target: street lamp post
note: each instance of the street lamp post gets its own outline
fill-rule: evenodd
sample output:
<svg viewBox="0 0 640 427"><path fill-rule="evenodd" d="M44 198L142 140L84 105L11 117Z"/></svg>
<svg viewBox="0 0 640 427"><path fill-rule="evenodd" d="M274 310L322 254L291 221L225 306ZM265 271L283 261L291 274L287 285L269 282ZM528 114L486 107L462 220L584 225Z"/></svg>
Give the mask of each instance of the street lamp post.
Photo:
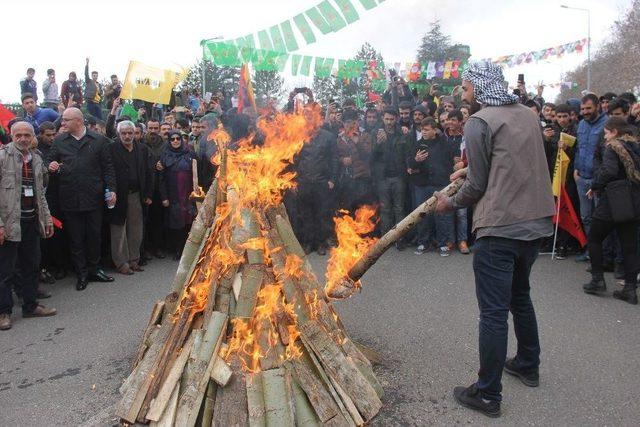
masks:
<svg viewBox="0 0 640 427"><path fill-rule="evenodd" d="M591 91L591 42L590 29L591 31L590 18L590 9L584 8L572 7L565 5L561 5L561 8L580 11L588 13L587 14L588 33L587 44L587 91Z"/></svg>

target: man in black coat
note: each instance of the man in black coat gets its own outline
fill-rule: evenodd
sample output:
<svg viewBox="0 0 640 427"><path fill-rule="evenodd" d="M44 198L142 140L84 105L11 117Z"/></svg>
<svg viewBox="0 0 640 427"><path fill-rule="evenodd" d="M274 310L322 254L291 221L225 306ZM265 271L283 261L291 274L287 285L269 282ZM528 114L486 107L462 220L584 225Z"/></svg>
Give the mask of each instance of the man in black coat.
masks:
<svg viewBox="0 0 640 427"><path fill-rule="evenodd" d="M126 120L119 123L117 127L118 138L108 146L110 155L113 161L117 188L117 201L113 209L109 210L109 217L111 237L111 253L113 261L119 273L129 275L136 271L143 271L139 264L140 256L140 251L143 235L143 206L152 204L153 188L153 174L148 146L134 142L134 136L135 126L133 122Z"/></svg>
<svg viewBox="0 0 640 427"><path fill-rule="evenodd" d="M76 286L77 291L85 289L89 281L110 282L114 280L99 267L103 208L105 203L111 208L116 204L116 185L114 169L108 148L109 140L103 136L89 130L85 127L82 112L76 108L67 108L63 114L62 127L65 132L56 138L46 158L49 172L59 176L60 207L64 215L64 225L70 240L72 262L78 278Z"/></svg>
<svg viewBox="0 0 640 427"><path fill-rule="evenodd" d="M306 252L317 250L320 255L326 254L327 242L331 232L331 219L335 196L334 191L338 168L337 139L332 133L320 127L312 140L305 144L295 160L298 186L297 190L298 222L300 226L300 240ZM305 114L313 116L317 104L308 104L305 108Z"/></svg>

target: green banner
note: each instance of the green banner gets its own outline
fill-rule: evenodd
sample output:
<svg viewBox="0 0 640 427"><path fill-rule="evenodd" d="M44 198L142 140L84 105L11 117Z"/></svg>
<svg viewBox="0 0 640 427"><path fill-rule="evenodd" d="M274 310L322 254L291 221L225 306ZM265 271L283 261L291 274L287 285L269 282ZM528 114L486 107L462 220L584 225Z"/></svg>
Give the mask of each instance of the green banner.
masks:
<svg viewBox="0 0 640 427"><path fill-rule="evenodd" d="M316 76L322 78L328 77L331 75L331 71L335 60L330 58L315 57L315 63L314 67Z"/></svg>
<svg viewBox="0 0 640 427"><path fill-rule="evenodd" d="M274 51L281 52L287 52L284 40L280 31L280 29L277 25L270 28L269 30L273 44Z"/></svg>
<svg viewBox="0 0 640 427"><path fill-rule="evenodd" d="M310 70L311 66L312 58L311 56L303 56L302 64L301 65L300 69L300 73L305 76L309 76L310 74Z"/></svg>
<svg viewBox="0 0 640 427"><path fill-rule="evenodd" d="M331 26L329 24L325 19L320 13L317 8L314 7L306 11L305 14L322 34L327 34L332 32Z"/></svg>
<svg viewBox="0 0 640 427"><path fill-rule="evenodd" d="M293 76L299 75L298 74L298 72L302 57L301 55L294 54L292 55L291 56L291 72Z"/></svg>
<svg viewBox="0 0 640 427"><path fill-rule="evenodd" d="M359 77L364 69L365 65L364 61L350 60L338 60L338 67L337 78L355 78Z"/></svg>
<svg viewBox="0 0 640 427"><path fill-rule="evenodd" d="M377 5L376 0L359 0L362 5L366 10L370 10L376 7Z"/></svg>
<svg viewBox="0 0 640 427"><path fill-rule="evenodd" d="M281 22L280 27L284 38L287 51L290 52L295 51L299 49L292 27L290 21L286 21L282 23Z"/></svg>
<svg viewBox="0 0 640 427"><path fill-rule="evenodd" d="M315 36L309 24L303 14L298 14L293 19L298 29L303 36L307 44L311 44L316 42Z"/></svg>
<svg viewBox="0 0 640 427"><path fill-rule="evenodd" d="M269 50L273 50L273 45L269 36L269 35L266 30L262 30L258 32L258 37L261 50L262 49Z"/></svg>
<svg viewBox="0 0 640 427"><path fill-rule="evenodd" d="M358 20L359 19L359 15L350 0L335 0L335 2L338 6L347 23L350 24Z"/></svg>
<svg viewBox="0 0 640 427"><path fill-rule="evenodd" d="M320 11L330 26L332 31L334 32L338 31L343 28L347 25L343 18L328 0L325 0L317 6Z"/></svg>

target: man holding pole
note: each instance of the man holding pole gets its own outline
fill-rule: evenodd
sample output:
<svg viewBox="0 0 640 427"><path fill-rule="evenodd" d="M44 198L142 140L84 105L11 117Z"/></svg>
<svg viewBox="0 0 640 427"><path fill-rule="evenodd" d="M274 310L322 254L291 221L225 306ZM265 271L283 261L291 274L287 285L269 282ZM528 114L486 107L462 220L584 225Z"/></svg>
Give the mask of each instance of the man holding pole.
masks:
<svg viewBox="0 0 640 427"><path fill-rule="evenodd" d="M530 296L529 274L538 254L541 239L553 235L552 218L555 211L539 120L536 114L518 102L518 98L508 93L500 66L489 63L478 63L470 66L463 76L463 98L478 110L467 122L464 131L468 162L467 179L458 193L452 199L436 192L438 200L437 212L445 212L474 205L473 229L477 236L474 252L474 271L480 316L479 329L479 346L480 368L477 381L468 387L455 387L453 396L462 405L491 417L500 416L502 370L520 378L525 385L535 387L539 384L538 372L540 349L536 316ZM514 358L506 360L509 310L513 316L518 349ZM458 171L451 179L458 178L463 171Z"/></svg>

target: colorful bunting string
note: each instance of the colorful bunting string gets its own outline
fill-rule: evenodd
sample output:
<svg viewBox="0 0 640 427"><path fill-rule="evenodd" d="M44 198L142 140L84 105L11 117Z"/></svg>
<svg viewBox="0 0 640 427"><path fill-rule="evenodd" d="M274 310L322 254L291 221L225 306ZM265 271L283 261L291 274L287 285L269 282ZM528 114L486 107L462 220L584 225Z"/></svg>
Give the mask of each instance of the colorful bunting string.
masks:
<svg viewBox="0 0 640 427"><path fill-rule="evenodd" d="M490 61L494 63L509 67L536 62L554 57L560 58L565 54L576 53L581 54L589 41L586 38L558 46L544 49L537 51L525 52L518 54L501 56L496 58L485 58L484 61Z"/></svg>

